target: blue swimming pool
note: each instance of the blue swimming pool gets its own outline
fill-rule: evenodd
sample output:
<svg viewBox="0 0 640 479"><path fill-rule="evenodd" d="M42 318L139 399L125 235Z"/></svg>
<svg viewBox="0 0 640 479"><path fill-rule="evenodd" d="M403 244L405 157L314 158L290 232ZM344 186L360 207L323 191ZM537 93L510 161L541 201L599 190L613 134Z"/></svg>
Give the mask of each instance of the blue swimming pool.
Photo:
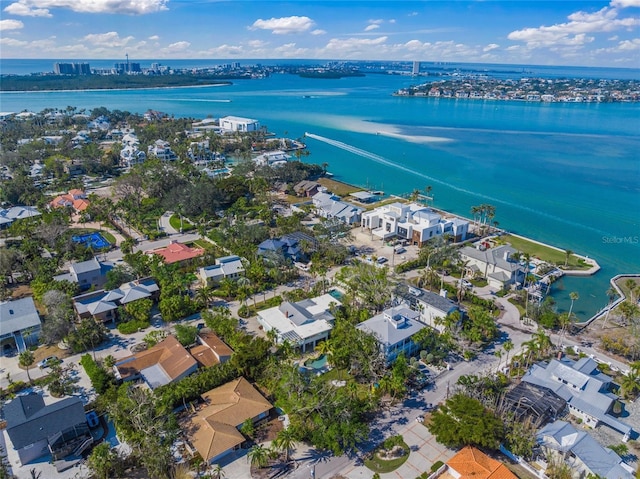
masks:
<svg viewBox="0 0 640 479"><path fill-rule="evenodd" d="M87 247L91 247L97 249L108 248L111 244L98 232L87 233L87 234L72 236L72 241L79 244L82 244Z"/></svg>
<svg viewBox="0 0 640 479"><path fill-rule="evenodd" d="M311 369L320 370L326 367L327 365L327 359L326 355L323 354L316 358L311 360L307 360L304 364L304 366Z"/></svg>
<svg viewBox="0 0 640 479"><path fill-rule="evenodd" d="M341 291L334 289L333 289L329 291L329 294L338 300L341 301L344 295Z"/></svg>

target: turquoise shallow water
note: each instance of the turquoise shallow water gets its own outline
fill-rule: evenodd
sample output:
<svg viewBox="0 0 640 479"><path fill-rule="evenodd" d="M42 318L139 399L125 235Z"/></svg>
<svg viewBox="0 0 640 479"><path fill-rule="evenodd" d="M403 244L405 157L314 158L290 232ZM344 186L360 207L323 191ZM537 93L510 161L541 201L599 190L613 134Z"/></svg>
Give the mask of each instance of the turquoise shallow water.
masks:
<svg viewBox="0 0 640 479"><path fill-rule="evenodd" d="M288 75L275 75L267 79L235 82L233 86L131 91L22 93L0 94L0 111L14 111L74 107L91 109L99 106L138 112L154 109L178 116L199 118L232 115L254 117L276 134L298 139L308 132L318 136L305 139L311 152L308 162L329 163L329 170L341 180L399 195L432 184L436 207L469 216L471 206L489 202L496 206L496 219L502 228L598 259L603 270L589 279L565 278L555 287L560 309L568 309L568 293L575 290L581 295L573 310L583 320L605 305L609 278L618 273L640 272L640 104L539 104L515 102L404 98L390 96L394 90L414 83L410 77L375 75L337 80L303 79Z"/></svg>

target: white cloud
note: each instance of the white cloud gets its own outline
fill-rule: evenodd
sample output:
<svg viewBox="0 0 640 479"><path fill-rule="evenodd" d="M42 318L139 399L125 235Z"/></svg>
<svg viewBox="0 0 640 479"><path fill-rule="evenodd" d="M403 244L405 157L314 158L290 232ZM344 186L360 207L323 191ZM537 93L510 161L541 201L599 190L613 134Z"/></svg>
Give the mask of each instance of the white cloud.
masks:
<svg viewBox="0 0 640 479"><path fill-rule="evenodd" d="M313 35L322 35L328 33L324 30L320 29L316 29L310 32Z"/></svg>
<svg viewBox="0 0 640 479"><path fill-rule="evenodd" d="M373 46L376 50L380 47L384 45L388 38L386 35L378 38L334 38L329 41L326 46L319 51L320 57L324 55L338 58L342 56L345 58L352 58L357 57L358 54L368 52Z"/></svg>
<svg viewBox="0 0 640 479"><path fill-rule="evenodd" d="M595 37L586 35L592 33L609 32L621 29L629 29L640 24L640 19L632 17L618 18L618 9L605 7L593 13L581 11L575 12L568 16L568 22L549 26L531 27L509 33L508 39L525 43L528 48L550 47L560 45L571 45L584 44L593 41Z"/></svg>
<svg viewBox="0 0 640 479"><path fill-rule="evenodd" d="M186 50L190 47L191 43L187 41L180 41L171 44L161 50L163 51L161 52L168 53L182 52Z"/></svg>
<svg viewBox="0 0 640 479"><path fill-rule="evenodd" d="M292 58L299 57L305 55L308 50L305 48L296 47L296 43L288 43L275 48L274 52L277 52L279 56L287 58Z"/></svg>
<svg viewBox="0 0 640 479"><path fill-rule="evenodd" d="M394 24L396 23L396 19L390 19L389 22L390 24Z"/></svg>
<svg viewBox="0 0 640 479"><path fill-rule="evenodd" d="M265 47L269 43L259 40L252 40L248 42L247 41L247 45L252 48L256 49Z"/></svg>
<svg viewBox="0 0 640 479"><path fill-rule="evenodd" d="M493 43L488 45L483 48L483 52L488 52L499 48L501 47L497 44Z"/></svg>
<svg viewBox="0 0 640 479"><path fill-rule="evenodd" d="M289 17L273 18L266 20L260 19L256 20L250 28L252 30L260 29L265 30L271 30L273 34L285 34L302 33L308 31L314 24L313 20L305 16L291 16Z"/></svg>
<svg viewBox="0 0 640 479"><path fill-rule="evenodd" d="M155 41L159 40L161 38L157 35L153 35L149 37L148 36L148 40Z"/></svg>
<svg viewBox="0 0 640 479"><path fill-rule="evenodd" d="M371 24L375 24L379 25L383 23L385 21L382 19L371 19L367 21L369 22L367 23Z"/></svg>
<svg viewBox="0 0 640 479"><path fill-rule="evenodd" d="M120 38L118 32L107 32L109 33L95 34L89 34L84 37L83 40L97 46L110 48L115 47L123 47L127 45L130 41L134 39L133 35L122 38Z"/></svg>
<svg viewBox="0 0 640 479"><path fill-rule="evenodd" d="M22 21L10 19L5 19L7 20L0 20L0 31L14 30L21 29L24 27L24 23Z"/></svg>
<svg viewBox="0 0 640 479"><path fill-rule="evenodd" d="M612 7L624 8L629 7L640 7L640 0L614 0L610 3Z"/></svg>
<svg viewBox="0 0 640 479"><path fill-rule="evenodd" d="M25 46L29 43L26 41L18 40L13 38L7 37L0 37L0 45L2 45L14 47L20 47Z"/></svg>
<svg viewBox="0 0 640 479"><path fill-rule="evenodd" d="M52 17L48 9L36 8L27 4L24 2L17 2L7 6L4 11L10 14L18 16L45 17Z"/></svg>
<svg viewBox="0 0 640 479"><path fill-rule="evenodd" d="M51 16L50 9L65 9L83 13L106 13L140 15L166 10L168 0L19 0L5 7L6 12L16 15L29 16Z"/></svg>
<svg viewBox="0 0 640 479"><path fill-rule="evenodd" d="M627 51L640 50L640 38L636 38L634 39L621 41L618 45L618 50Z"/></svg>
<svg viewBox="0 0 640 479"><path fill-rule="evenodd" d="M612 36L608 38L607 39L607 40L612 41L616 41L620 38L619 37L618 35L613 35L615 36Z"/></svg>
<svg viewBox="0 0 640 479"><path fill-rule="evenodd" d="M414 12L409 13L408 16L411 17L420 15L417 13L419 12L412 11Z"/></svg>
<svg viewBox="0 0 640 479"><path fill-rule="evenodd" d="M366 27L365 27L364 31L367 32L377 29L381 26L377 24L371 24Z"/></svg>

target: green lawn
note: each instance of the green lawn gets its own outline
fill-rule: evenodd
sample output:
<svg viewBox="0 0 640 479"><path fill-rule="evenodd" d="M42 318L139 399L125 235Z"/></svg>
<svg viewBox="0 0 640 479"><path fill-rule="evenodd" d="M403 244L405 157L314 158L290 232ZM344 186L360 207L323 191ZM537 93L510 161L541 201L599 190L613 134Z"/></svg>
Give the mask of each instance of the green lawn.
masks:
<svg viewBox="0 0 640 479"><path fill-rule="evenodd" d="M170 221L170 225L175 229L179 231L180 231L181 224L181 220L179 215L172 215L169 221ZM193 225L187 221L183 218L182 223L182 229L183 231L187 231L191 230L195 228L195 225Z"/></svg>
<svg viewBox="0 0 640 479"><path fill-rule="evenodd" d="M364 464L371 470L378 473L388 473L394 471L407 461L410 453L410 450L407 444L403 441L401 445L405 451L404 455L400 457L388 460L381 459L377 454L380 448L376 449L370 459L365 459Z"/></svg>
<svg viewBox="0 0 640 479"><path fill-rule="evenodd" d="M112 245L115 246L116 244L116 238L111 233L104 231L100 231L100 233L104 238L107 241Z"/></svg>
<svg viewBox="0 0 640 479"><path fill-rule="evenodd" d="M364 189L362 188L356 187L345 183L328 178L318 178L318 183L325 187L330 191L336 195L343 197L347 196L354 192L361 191Z"/></svg>
<svg viewBox="0 0 640 479"><path fill-rule="evenodd" d="M534 257L538 258L549 263L563 266L565 264L566 256L565 252L524 239L510 235L500 237L503 242L510 243L513 248L524 253L527 253ZM588 269L589 265L586 264L583 259L575 255L571 255L567 264L570 269Z"/></svg>

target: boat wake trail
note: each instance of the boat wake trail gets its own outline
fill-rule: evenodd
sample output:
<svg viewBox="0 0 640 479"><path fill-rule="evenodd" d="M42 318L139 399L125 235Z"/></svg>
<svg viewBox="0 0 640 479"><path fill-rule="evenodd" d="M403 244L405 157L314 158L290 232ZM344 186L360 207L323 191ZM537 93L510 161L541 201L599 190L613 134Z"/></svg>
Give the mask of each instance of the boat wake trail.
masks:
<svg viewBox="0 0 640 479"><path fill-rule="evenodd" d="M537 215L579 228L590 230L602 235L606 235L607 233L592 226L572 221L525 206L466 189L433 177L389 160L381 156L337 140L306 132L304 136L319 141L382 164L428 180L464 194L483 199L495 204L501 204Z"/></svg>

